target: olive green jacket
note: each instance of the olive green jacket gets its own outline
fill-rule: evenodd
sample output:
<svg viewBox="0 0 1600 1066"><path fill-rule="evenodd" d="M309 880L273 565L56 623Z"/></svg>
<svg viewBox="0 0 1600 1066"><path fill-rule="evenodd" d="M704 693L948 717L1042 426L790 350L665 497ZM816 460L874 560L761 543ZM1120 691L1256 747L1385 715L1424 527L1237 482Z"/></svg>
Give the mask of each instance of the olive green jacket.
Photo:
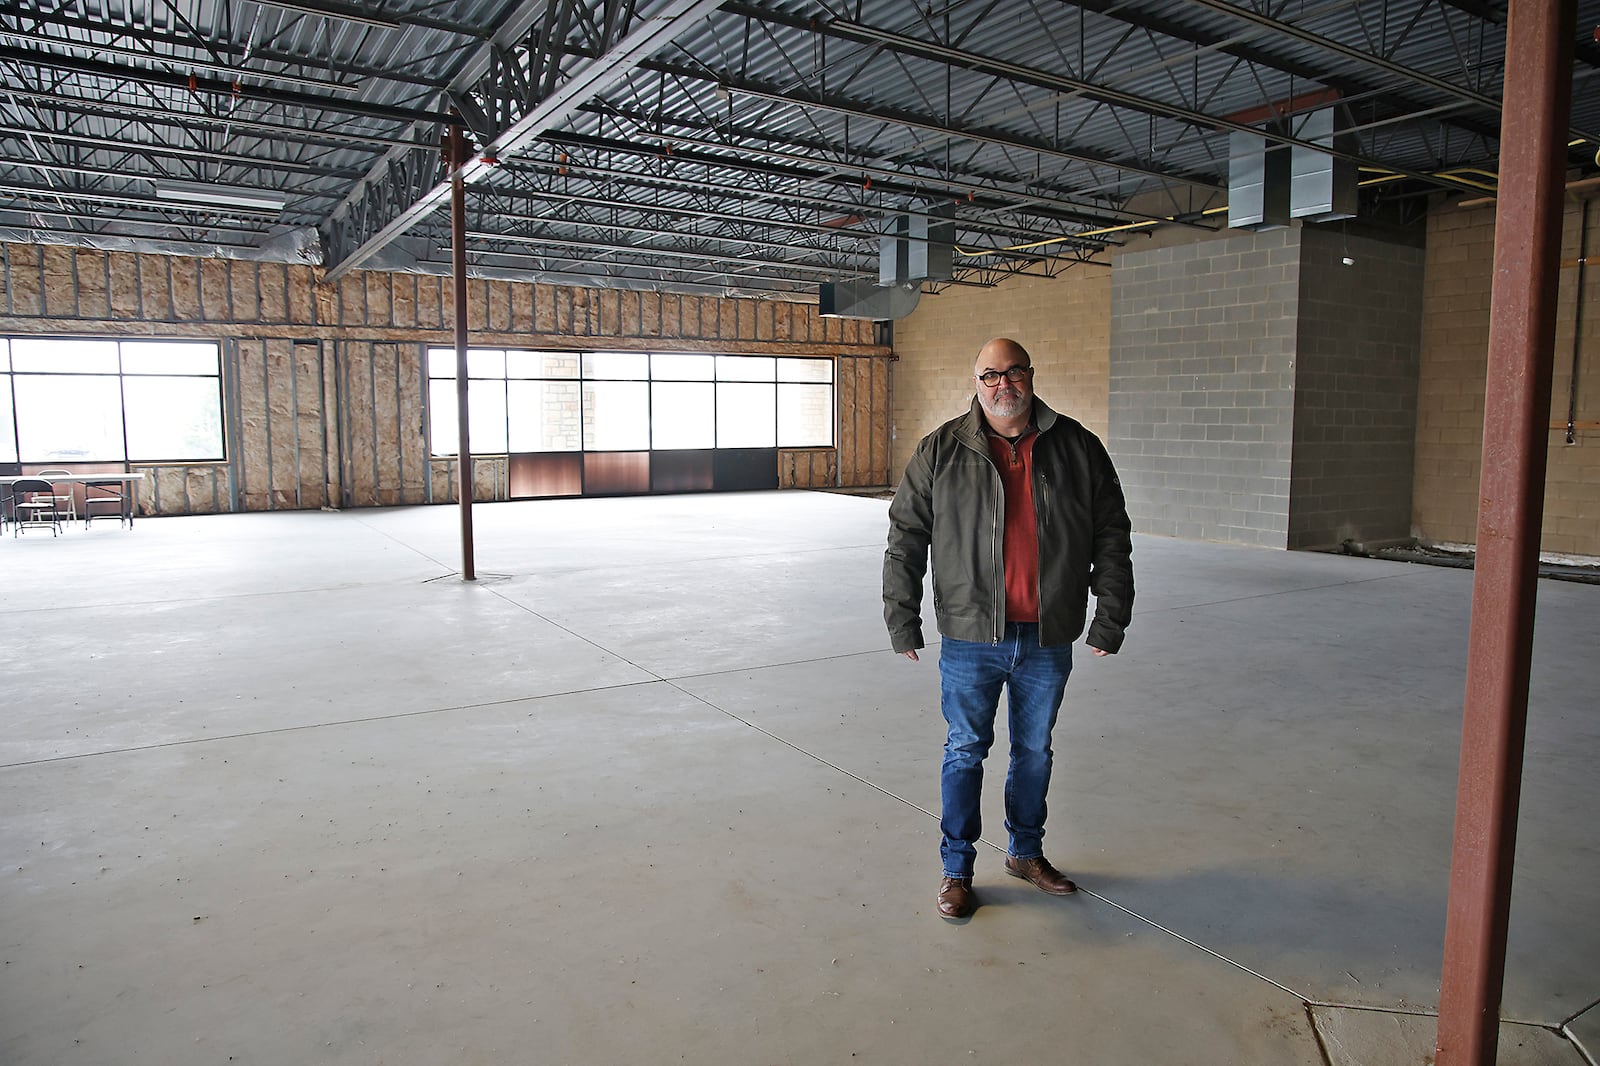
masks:
<svg viewBox="0 0 1600 1066"><path fill-rule="evenodd" d="M895 652L924 647L921 610L924 576L932 550L934 608L938 631L945 637L992 644L1001 640L1005 621L1003 543L1004 510L1002 480L989 452L983 413L975 397L968 413L944 424L920 442L905 470L889 510L890 525L883 569L884 615ZM1057 413L1035 397L1034 416L1039 435L1033 446L1033 489L1039 550L1039 641L1044 646L1070 644L1085 630L1088 591L1096 595L1096 612L1086 642L1109 653L1118 652L1130 621L1134 595L1130 526L1120 483L1103 443L1077 421Z"/></svg>

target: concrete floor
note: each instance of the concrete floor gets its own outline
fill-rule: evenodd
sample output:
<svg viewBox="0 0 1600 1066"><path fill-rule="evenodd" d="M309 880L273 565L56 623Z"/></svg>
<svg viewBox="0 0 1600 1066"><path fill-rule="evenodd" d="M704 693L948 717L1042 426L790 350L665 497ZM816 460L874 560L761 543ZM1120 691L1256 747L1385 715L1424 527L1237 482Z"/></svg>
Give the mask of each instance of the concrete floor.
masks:
<svg viewBox="0 0 1600 1066"><path fill-rule="evenodd" d="M0 1063L37 1064L832 1063L1420 1064L1431 1061L1472 574L1461 570L1136 537L1139 602L1124 654L1104 661L1081 655L1059 728L1048 854L1086 889L1058 900L1002 875L998 850L979 856L980 911L960 925L937 918L938 669L888 652L877 595L887 502L834 494L793 493L517 503L476 508L478 584L459 582L458 514L452 507L163 519L0 543L6 728L0 734ZM1542 581L1500 1063L1581 1066L1600 1055L1600 655L1600 587ZM999 774L992 774L985 822L1002 847Z"/></svg>

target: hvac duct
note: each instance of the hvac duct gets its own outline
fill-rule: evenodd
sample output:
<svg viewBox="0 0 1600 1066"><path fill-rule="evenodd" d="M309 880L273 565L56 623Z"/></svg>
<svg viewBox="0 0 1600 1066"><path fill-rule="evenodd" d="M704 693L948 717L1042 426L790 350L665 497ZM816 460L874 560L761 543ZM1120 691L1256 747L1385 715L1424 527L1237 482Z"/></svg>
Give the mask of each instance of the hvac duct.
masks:
<svg viewBox="0 0 1600 1066"><path fill-rule="evenodd" d="M1330 221L1354 217L1358 212L1359 195L1357 166L1353 161L1295 145L1291 151L1291 175L1290 216L1317 222ZM1355 136L1346 132L1349 122L1338 107L1328 107L1309 113L1296 123L1296 138L1348 153L1356 151Z"/></svg>
<svg viewBox="0 0 1600 1066"><path fill-rule="evenodd" d="M1290 220L1290 156L1287 146L1269 141L1264 135L1245 132L1234 132L1230 136L1228 199L1228 224L1231 228L1257 230L1286 226Z"/></svg>
<svg viewBox="0 0 1600 1066"><path fill-rule="evenodd" d="M949 280L953 277L954 207L949 203L930 205L924 210L914 214L895 215L885 220L885 234L880 239L880 285L894 285L910 281Z"/></svg>
<svg viewBox="0 0 1600 1066"><path fill-rule="evenodd" d="M920 282L910 281L887 286L861 281L856 282L825 283L818 286L818 309L821 316L878 320L897 320L909 315L917 306L921 293Z"/></svg>

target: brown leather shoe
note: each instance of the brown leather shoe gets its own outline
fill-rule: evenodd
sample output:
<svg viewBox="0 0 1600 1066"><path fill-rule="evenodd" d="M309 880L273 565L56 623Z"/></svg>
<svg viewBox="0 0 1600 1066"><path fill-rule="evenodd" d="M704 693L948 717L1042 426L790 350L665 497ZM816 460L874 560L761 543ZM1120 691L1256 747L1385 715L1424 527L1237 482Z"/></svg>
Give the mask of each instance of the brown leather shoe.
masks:
<svg viewBox="0 0 1600 1066"><path fill-rule="evenodd" d="M1006 872L1012 876L1027 880L1044 892L1055 895L1066 895L1074 893L1078 887L1069 879L1042 857L1027 859L1017 859L1008 855L1004 863Z"/></svg>
<svg viewBox="0 0 1600 1066"><path fill-rule="evenodd" d="M967 918L976 908L976 898L971 886L972 878L956 878L946 877L942 880L937 899L939 914L944 918L953 920Z"/></svg>

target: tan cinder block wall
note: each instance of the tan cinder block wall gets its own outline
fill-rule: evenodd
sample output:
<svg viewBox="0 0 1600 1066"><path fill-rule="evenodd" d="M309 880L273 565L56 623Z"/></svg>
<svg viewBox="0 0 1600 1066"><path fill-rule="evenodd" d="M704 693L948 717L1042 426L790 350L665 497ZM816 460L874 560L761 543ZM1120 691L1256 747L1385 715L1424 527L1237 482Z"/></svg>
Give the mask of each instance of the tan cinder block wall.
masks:
<svg viewBox="0 0 1600 1066"><path fill-rule="evenodd" d="M424 345L454 345L452 281L433 275L354 271L332 285L310 266L225 259L203 259L51 245L0 243L0 334L210 339L223 344L227 463L141 465L140 513L165 514L419 503L453 498L454 460L431 460L424 454L421 370ZM794 484L882 485L887 456L886 421L888 374L882 368L889 350L875 343L873 323L821 317L815 305L475 279L468 282L469 343L480 346L853 356L848 393L853 417L842 422L833 460L807 459L803 477L791 455L786 467ZM487 457L475 470L477 490L488 500L505 496L504 462Z"/></svg>
<svg viewBox="0 0 1600 1066"><path fill-rule="evenodd" d="M966 411L975 391L971 369L983 342L998 335L1017 339L1029 352L1036 370L1036 393L1055 409L1076 419L1104 439L1108 424L1111 269L1084 263L1056 278L1012 277L992 290L953 286L936 295L923 294L915 312L895 324L894 345L898 361L894 364L891 481L897 483L918 440L943 422Z"/></svg>
<svg viewBox="0 0 1600 1066"><path fill-rule="evenodd" d="M1443 209L1430 216L1427 249L1413 511L1414 533L1426 542L1473 543L1476 538L1495 226L1493 205L1470 209ZM1561 258L1568 264L1560 272L1542 546L1543 552L1600 557L1600 399L1600 271L1591 266L1582 270L1582 293L1575 261L1580 245L1581 204L1568 202L1564 217ZM1578 384L1575 444L1564 443L1574 360L1574 326L1582 297L1582 335L1577 346ZM1591 255L1600 247L1600 207L1590 204L1587 247Z"/></svg>

